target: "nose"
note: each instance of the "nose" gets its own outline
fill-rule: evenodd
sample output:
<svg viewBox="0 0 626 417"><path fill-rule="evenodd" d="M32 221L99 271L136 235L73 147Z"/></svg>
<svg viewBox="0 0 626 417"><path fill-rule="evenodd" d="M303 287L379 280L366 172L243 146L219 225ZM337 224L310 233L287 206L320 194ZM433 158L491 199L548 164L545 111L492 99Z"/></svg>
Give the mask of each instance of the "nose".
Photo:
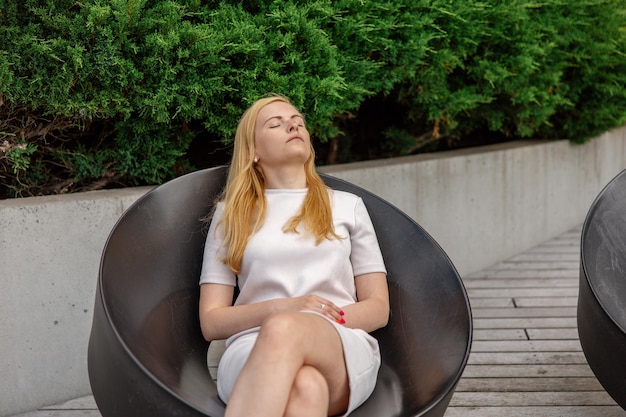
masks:
<svg viewBox="0 0 626 417"><path fill-rule="evenodd" d="M297 121L295 121L291 120L288 125L288 131L290 132L295 130L296 131L298 130L298 126Z"/></svg>

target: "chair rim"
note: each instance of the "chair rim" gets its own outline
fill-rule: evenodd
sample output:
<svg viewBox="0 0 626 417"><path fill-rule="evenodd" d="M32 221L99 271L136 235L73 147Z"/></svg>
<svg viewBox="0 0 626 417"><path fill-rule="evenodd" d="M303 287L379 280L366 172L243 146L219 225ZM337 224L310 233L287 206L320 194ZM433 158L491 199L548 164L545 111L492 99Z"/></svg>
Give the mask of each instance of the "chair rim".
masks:
<svg viewBox="0 0 626 417"><path fill-rule="evenodd" d="M585 280L598 304L606 316L610 318L614 325L626 334L626 323L618 320L613 311L607 307L603 301L604 297L598 292L597 285L597 275L595 271L591 271L589 264L591 263L590 256L587 251L590 245L589 236L595 225L598 221L598 213L609 193L623 182L626 184L626 169L624 169L610 180L601 190L594 199L586 215L583 223L580 241L580 260L582 276Z"/></svg>

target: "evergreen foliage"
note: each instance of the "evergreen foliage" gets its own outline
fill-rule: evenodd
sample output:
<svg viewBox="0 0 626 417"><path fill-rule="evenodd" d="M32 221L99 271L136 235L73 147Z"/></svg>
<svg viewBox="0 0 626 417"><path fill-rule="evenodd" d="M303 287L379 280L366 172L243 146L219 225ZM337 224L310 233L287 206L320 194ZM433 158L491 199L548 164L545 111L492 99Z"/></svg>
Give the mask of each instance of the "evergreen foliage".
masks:
<svg viewBox="0 0 626 417"><path fill-rule="evenodd" d="M193 169L189 148L204 140L216 148L231 143L239 117L252 102L270 92L285 94L305 113L320 156L329 163L439 149L443 146L470 146L487 134L501 141L519 138L567 138L579 142L626 122L626 6L622 0L514 0L505 2L497 0L300 0L279 1L139 0L0 0L0 179L0 197L66 192L122 185L158 183Z"/></svg>

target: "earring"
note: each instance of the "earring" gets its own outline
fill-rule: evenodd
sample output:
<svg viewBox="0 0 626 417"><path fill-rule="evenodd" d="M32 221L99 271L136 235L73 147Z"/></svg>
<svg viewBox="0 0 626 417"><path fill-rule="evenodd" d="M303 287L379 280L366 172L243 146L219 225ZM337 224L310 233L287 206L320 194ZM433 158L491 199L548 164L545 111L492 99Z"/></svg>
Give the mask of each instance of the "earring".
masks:
<svg viewBox="0 0 626 417"><path fill-rule="evenodd" d="M253 161L255 164L258 163L259 159L258 155L257 157L256 155L253 160Z"/></svg>

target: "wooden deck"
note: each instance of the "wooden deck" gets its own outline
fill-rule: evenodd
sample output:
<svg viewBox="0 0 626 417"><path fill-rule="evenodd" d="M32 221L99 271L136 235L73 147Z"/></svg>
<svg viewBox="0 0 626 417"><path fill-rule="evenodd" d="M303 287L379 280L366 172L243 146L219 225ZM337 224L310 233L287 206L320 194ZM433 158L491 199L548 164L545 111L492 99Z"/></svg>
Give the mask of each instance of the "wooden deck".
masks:
<svg viewBox="0 0 626 417"><path fill-rule="evenodd" d="M580 227L492 267L463 278L473 309L474 337L470 359L453 397L445 417L557 417L624 417L626 414L603 389L587 364L578 339L576 317L579 271Z"/></svg>
<svg viewBox="0 0 626 417"><path fill-rule="evenodd" d="M626 411L620 408L602 388L587 364L579 343L576 325L576 308L578 287L580 228L571 231L501 263L463 279L472 305L474 321L474 340L469 361L446 413L446 417L626 417ZM100 417L92 397L85 397L22 415L19 417Z"/></svg>

